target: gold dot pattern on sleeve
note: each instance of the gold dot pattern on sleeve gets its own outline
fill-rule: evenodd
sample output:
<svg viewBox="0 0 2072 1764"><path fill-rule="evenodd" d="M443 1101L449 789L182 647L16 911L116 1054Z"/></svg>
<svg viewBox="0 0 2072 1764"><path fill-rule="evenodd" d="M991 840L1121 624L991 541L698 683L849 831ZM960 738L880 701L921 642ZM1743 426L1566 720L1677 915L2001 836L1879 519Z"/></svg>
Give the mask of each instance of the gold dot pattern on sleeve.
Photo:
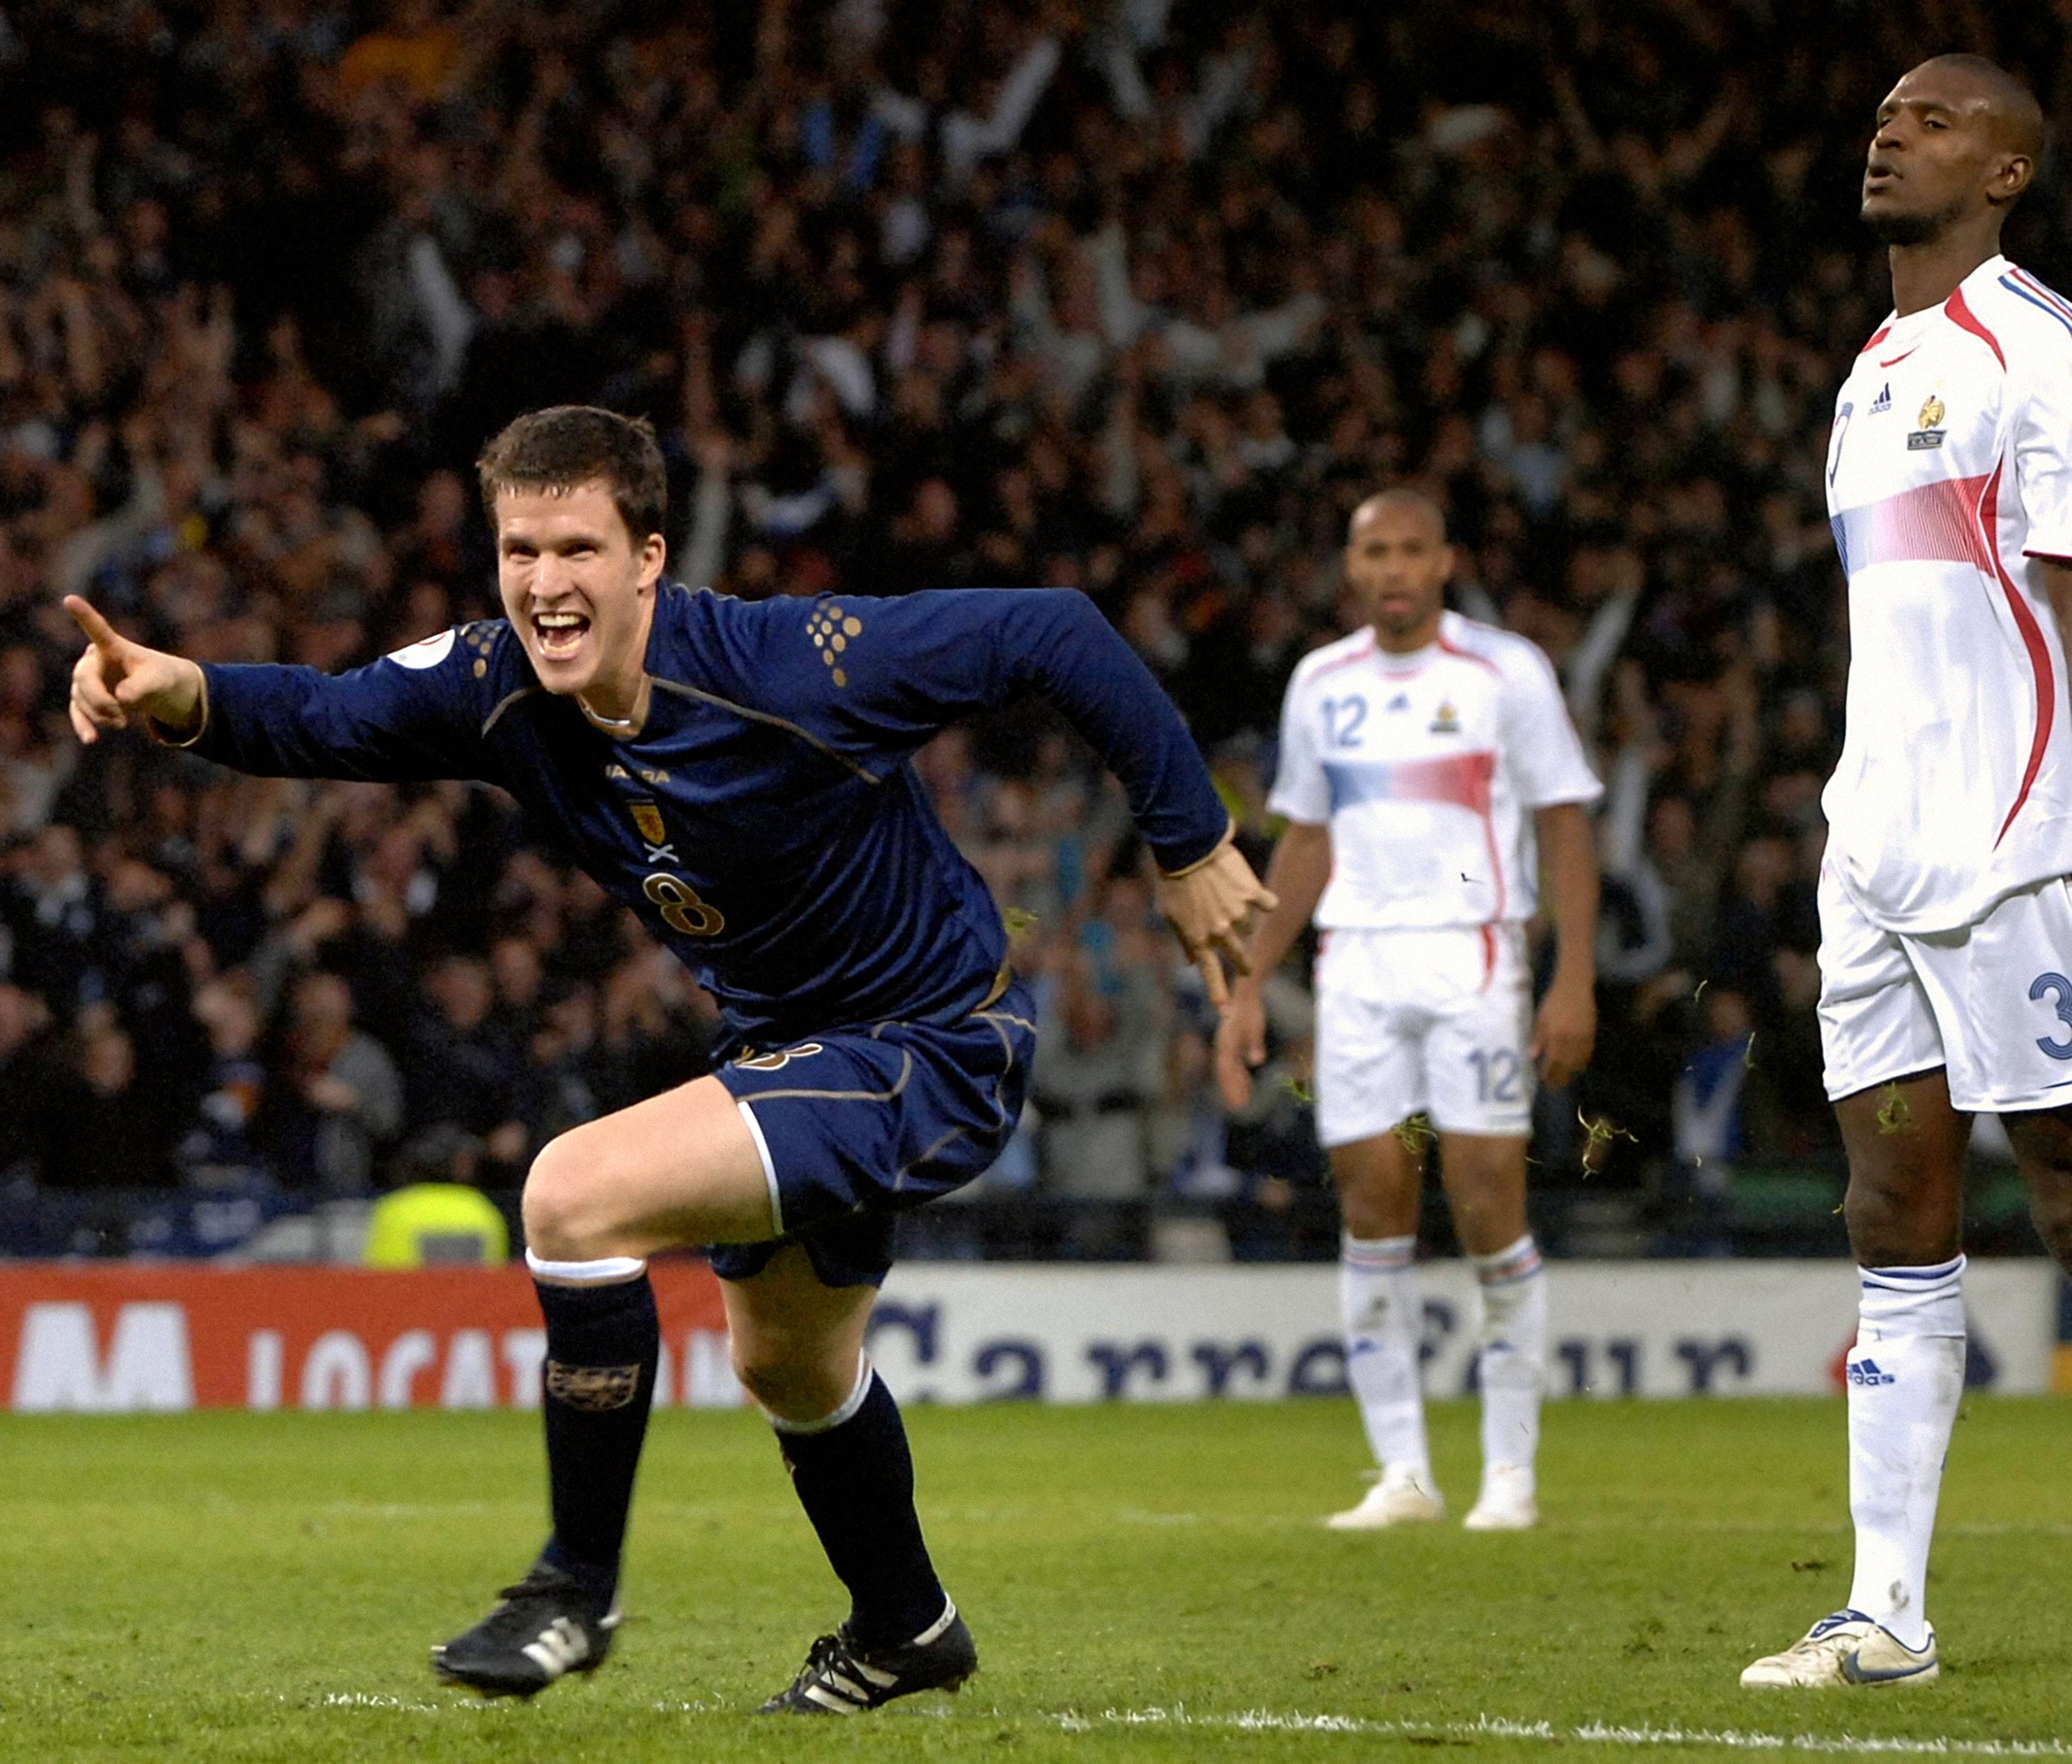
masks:
<svg viewBox="0 0 2072 1764"><path fill-rule="evenodd" d="M472 668L474 677L480 679L485 676L487 672L487 663L485 660L479 658L473 663Z"/></svg>
<svg viewBox="0 0 2072 1764"><path fill-rule="evenodd" d="M830 604L814 609L805 627L824 665L830 667L832 681L839 689L849 683L845 670L835 665L837 655L846 650L850 642L862 634L862 620L853 614L845 614L839 604Z"/></svg>

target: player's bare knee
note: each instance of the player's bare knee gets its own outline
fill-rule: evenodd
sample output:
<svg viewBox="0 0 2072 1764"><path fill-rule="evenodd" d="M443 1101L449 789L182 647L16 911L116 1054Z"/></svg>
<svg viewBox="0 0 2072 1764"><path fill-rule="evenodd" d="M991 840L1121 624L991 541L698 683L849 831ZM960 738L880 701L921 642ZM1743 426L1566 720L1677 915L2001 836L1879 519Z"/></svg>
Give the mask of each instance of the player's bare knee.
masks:
<svg viewBox="0 0 2072 1764"><path fill-rule="evenodd" d="M853 1360L837 1367L818 1352L800 1352L794 1344L781 1340L745 1343L736 1339L734 1352L734 1369L740 1383L759 1406L782 1420L807 1423L834 1413L852 1393L858 1372Z"/></svg>
<svg viewBox="0 0 2072 1764"><path fill-rule="evenodd" d="M578 1142L579 1130L551 1139L534 1158L522 1193L521 1211L527 1244L536 1256L549 1261L584 1261L617 1253L615 1246L606 1241L596 1194L596 1173Z"/></svg>
<svg viewBox="0 0 2072 1764"><path fill-rule="evenodd" d="M1945 1260L1955 1254L1960 1225L1954 1208L1946 1204L1941 1186L1901 1182L1881 1175L1852 1172L1844 1199L1844 1214L1852 1253L1860 1266L1922 1265Z"/></svg>

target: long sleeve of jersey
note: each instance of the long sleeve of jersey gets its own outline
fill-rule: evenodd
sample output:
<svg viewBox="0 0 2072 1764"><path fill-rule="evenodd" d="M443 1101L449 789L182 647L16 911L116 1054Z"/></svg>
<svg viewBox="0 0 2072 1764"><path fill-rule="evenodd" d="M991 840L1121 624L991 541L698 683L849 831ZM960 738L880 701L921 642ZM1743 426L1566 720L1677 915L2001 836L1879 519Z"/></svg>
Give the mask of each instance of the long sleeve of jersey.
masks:
<svg viewBox="0 0 2072 1764"><path fill-rule="evenodd" d="M207 758L251 774L397 781L450 778L494 779L481 728L487 712L483 675L490 627L469 627L443 634L357 669L333 676L304 666L205 664L208 717L192 750Z"/></svg>
<svg viewBox="0 0 2072 1764"><path fill-rule="evenodd" d="M839 596L800 608L804 642L812 644L820 718L844 751L857 755L914 751L948 723L1034 693L1057 708L1123 784L1133 815L1163 869L1179 870L1211 852L1228 830L1228 816L1184 722L1144 664L1085 596L1070 590L937 590L886 600ZM769 638L781 645L798 642L780 622Z"/></svg>

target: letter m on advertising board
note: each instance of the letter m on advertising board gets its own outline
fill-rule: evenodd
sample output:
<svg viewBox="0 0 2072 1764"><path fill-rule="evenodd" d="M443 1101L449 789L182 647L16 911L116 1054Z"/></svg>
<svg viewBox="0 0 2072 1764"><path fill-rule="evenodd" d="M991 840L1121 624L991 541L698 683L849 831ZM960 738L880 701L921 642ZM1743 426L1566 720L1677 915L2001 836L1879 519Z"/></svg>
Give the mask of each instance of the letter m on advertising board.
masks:
<svg viewBox="0 0 2072 1764"><path fill-rule="evenodd" d="M194 1382L185 1307L176 1302L124 1302L117 1309L105 1356L101 1353L92 1309L85 1302L31 1302L23 1311L14 1370L11 1406L17 1412L186 1410L194 1405Z"/></svg>

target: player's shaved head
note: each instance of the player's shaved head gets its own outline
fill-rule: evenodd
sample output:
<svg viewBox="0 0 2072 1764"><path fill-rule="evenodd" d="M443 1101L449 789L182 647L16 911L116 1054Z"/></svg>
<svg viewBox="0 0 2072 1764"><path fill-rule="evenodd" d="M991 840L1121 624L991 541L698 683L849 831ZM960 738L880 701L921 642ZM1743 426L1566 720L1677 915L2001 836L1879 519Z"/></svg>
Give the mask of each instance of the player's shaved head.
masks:
<svg viewBox="0 0 2072 1764"><path fill-rule="evenodd" d="M2019 78L1984 55L1965 52L1935 55L1914 72L1933 69L1951 73L1974 85L1980 95L1983 111L2000 144L2008 151L2036 158L2041 155L2045 142L2045 121L2041 105L2033 92Z"/></svg>
<svg viewBox="0 0 2072 1764"><path fill-rule="evenodd" d="M2033 179L2045 137L2043 116L2034 96L2018 78L1984 56L1960 52L1930 58L1904 74L1880 105L1863 183L1862 216L1878 237L1895 248L1916 248L1960 235L1981 244L1996 238L2003 220Z"/></svg>
<svg viewBox="0 0 2072 1764"><path fill-rule="evenodd" d="M1444 513L1434 498L1413 488L1399 486L1370 496L1360 503L1351 517L1344 555L1346 580L1384 650L1404 654L1435 639L1445 585L1452 572L1454 552L1447 542Z"/></svg>
<svg viewBox="0 0 2072 1764"><path fill-rule="evenodd" d="M1447 536L1445 515L1437 501L1423 492L1408 486L1396 486L1368 496L1355 508L1349 524L1349 535L1357 534L1363 526L1392 516L1407 516L1420 521L1429 528L1430 539L1436 544L1445 544Z"/></svg>

